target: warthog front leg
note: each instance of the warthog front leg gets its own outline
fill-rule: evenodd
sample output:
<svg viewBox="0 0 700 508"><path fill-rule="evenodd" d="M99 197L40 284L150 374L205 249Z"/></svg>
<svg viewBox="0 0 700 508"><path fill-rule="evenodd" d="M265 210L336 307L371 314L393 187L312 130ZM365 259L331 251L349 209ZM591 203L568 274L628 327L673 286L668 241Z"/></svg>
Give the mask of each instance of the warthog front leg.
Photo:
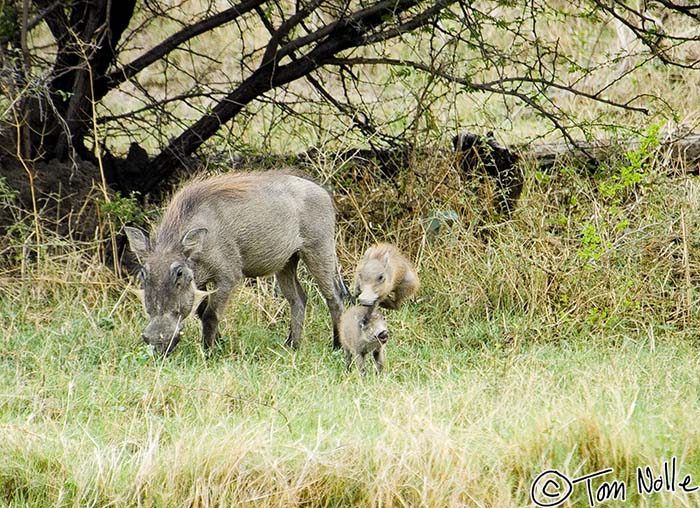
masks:
<svg viewBox="0 0 700 508"><path fill-rule="evenodd" d="M197 314L202 324L202 330L203 346L208 350L218 338L218 317L215 310L212 307L209 301L211 297L207 297L200 305L197 310Z"/></svg>
<svg viewBox="0 0 700 508"><path fill-rule="evenodd" d="M366 371L365 353L358 353L356 354L355 354L353 358L353 362L356 364L358 369L360 373L364 375Z"/></svg>
<svg viewBox="0 0 700 508"><path fill-rule="evenodd" d="M385 361L385 355L383 346L379 348L373 352L374 359L376 367L378 373L381 373L383 369Z"/></svg>
<svg viewBox="0 0 700 508"><path fill-rule="evenodd" d="M236 283L229 281L222 281L217 285L216 290L207 296L198 307L197 314L202 324L202 331L203 345L205 349L211 348L215 343L219 336L218 328L220 312L222 312L225 307L231 292Z"/></svg>

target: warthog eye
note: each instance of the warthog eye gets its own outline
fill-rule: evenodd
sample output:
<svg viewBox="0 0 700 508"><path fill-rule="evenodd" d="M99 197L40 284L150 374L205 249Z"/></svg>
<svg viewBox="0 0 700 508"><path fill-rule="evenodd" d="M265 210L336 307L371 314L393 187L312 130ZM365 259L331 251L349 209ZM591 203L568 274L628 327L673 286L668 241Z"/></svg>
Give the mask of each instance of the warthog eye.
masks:
<svg viewBox="0 0 700 508"><path fill-rule="evenodd" d="M379 275L377 279L380 283L384 281L385 277L383 273Z"/></svg>
<svg viewBox="0 0 700 508"><path fill-rule="evenodd" d="M172 279L179 287L183 282L184 275L185 273L183 265L179 264L174 264L171 268L171 275Z"/></svg>

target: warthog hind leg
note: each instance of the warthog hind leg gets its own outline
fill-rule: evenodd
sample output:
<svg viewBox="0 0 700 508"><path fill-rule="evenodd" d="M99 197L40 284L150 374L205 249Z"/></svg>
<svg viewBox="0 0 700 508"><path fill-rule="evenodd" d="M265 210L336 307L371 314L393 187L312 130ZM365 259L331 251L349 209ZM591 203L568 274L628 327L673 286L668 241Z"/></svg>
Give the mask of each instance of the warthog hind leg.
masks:
<svg viewBox="0 0 700 508"><path fill-rule="evenodd" d="M289 334L287 340L287 345L293 348L297 347L301 336L305 315L307 297L297 277L297 268L299 260L299 256L296 252L290 259L283 269L276 275L279 286L284 296L289 301L291 312L291 321Z"/></svg>

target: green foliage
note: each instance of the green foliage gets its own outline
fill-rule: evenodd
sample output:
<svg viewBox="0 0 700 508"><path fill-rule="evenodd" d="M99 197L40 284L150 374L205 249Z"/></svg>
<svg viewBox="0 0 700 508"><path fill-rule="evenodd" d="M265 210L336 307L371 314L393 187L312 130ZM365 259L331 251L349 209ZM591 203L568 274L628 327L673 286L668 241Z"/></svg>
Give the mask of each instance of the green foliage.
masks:
<svg viewBox="0 0 700 508"><path fill-rule="evenodd" d="M17 8L13 1L0 0L0 38L7 39L11 39L13 35L19 31L19 16Z"/></svg>
<svg viewBox="0 0 700 508"><path fill-rule="evenodd" d="M18 195L18 191L14 190L9 186L5 177L0 175L0 203L3 207L7 207L14 206L16 199Z"/></svg>
<svg viewBox="0 0 700 508"><path fill-rule="evenodd" d="M146 217L144 210L138 200L137 194L132 192L128 197L122 195L118 192L109 200L99 202L101 212L109 219L122 224L143 224Z"/></svg>
<svg viewBox="0 0 700 508"><path fill-rule="evenodd" d="M588 223L584 225L581 234L581 246L578 251L578 257L589 260L597 260L604 254L605 250L610 245L607 245L600 232L596 230L595 225Z"/></svg>
<svg viewBox="0 0 700 508"><path fill-rule="evenodd" d="M600 172L608 177L599 181L599 189L603 197L613 206L619 206L632 192L643 189L646 180L650 175L654 161L655 152L660 143L659 138L660 124L653 124L647 130L645 134L639 141L639 147L635 150L628 151L625 155L626 162L610 167L605 168Z"/></svg>
<svg viewBox="0 0 700 508"><path fill-rule="evenodd" d="M637 198L645 192L652 180L655 153L659 145L659 124L649 126L644 136L639 141L639 147L626 153L623 161L602 165L596 175L597 189L601 198L598 211L599 217L595 224L589 221L585 222L581 230L581 246L578 251L579 257L589 260L596 260L612 248L614 243L611 239L629 230L637 221L635 206Z"/></svg>

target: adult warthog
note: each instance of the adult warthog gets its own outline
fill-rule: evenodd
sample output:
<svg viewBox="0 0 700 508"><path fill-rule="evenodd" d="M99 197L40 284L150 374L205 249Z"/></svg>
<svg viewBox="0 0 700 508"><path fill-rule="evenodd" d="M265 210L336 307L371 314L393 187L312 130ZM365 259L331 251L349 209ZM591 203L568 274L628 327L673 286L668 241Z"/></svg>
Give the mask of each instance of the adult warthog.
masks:
<svg viewBox="0 0 700 508"><path fill-rule="evenodd" d="M284 172L261 172L229 174L191 181L175 194L151 238L138 228L126 227L130 247L142 264L139 276L143 284L142 299L150 321L143 333L143 339L161 353L169 353L178 343L184 320L195 311L201 320L204 347L210 347L217 338L219 320L232 291L244 278L275 274L281 290L291 307L291 325L287 341L292 348L297 346L302 333L307 297L297 278L297 264L302 259L327 302L333 322L333 347L339 347L338 330L346 290L339 273L335 249L335 215L331 196L325 189L308 178Z"/></svg>

